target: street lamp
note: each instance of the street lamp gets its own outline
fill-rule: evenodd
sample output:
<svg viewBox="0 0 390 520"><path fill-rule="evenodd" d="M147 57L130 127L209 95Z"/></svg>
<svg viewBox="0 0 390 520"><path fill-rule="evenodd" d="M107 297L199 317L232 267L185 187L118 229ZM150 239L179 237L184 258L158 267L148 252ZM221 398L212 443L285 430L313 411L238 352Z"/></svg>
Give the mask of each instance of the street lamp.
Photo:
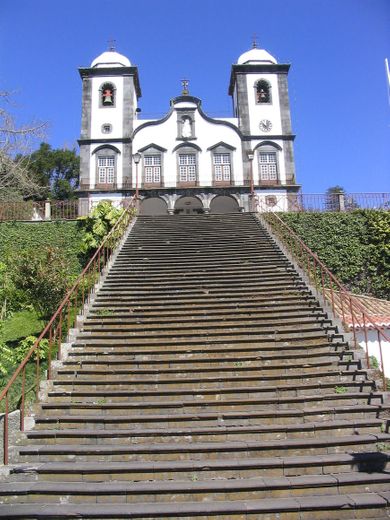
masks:
<svg viewBox="0 0 390 520"><path fill-rule="evenodd" d="M247 156L250 163L250 210L252 211L254 210L253 206L254 198L254 185L253 170L253 166L254 152L251 150L247 152Z"/></svg>
<svg viewBox="0 0 390 520"><path fill-rule="evenodd" d="M137 152L133 155L133 159L136 166L136 189L135 196L137 202L139 197L139 192L138 173L138 165L141 159L141 154Z"/></svg>

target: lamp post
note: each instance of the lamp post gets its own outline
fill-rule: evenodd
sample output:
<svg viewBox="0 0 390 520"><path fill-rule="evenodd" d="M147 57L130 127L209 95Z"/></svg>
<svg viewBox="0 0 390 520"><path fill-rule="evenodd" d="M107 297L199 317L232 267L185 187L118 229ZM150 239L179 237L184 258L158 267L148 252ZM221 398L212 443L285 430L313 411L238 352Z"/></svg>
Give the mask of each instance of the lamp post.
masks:
<svg viewBox="0 0 390 520"><path fill-rule="evenodd" d="M137 152L133 155L133 159L136 166L136 189L135 193L136 203L138 204L139 195L139 191L138 172L138 165L141 159L141 154Z"/></svg>
<svg viewBox="0 0 390 520"><path fill-rule="evenodd" d="M250 211L254 210L253 206L254 198L254 185L253 170L253 166L254 152L251 150L247 152L247 155L250 165Z"/></svg>

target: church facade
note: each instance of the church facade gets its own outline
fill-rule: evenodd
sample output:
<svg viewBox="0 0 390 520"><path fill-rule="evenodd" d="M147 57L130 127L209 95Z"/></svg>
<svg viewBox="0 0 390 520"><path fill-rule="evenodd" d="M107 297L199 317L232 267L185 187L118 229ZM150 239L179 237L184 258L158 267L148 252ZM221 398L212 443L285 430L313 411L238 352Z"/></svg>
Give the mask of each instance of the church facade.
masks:
<svg viewBox="0 0 390 520"><path fill-rule="evenodd" d="M80 140L80 202L89 204L108 199L119 205L135 194L138 198L140 214L195 213L242 211L254 211L258 206L270 208L281 205L288 210L289 197L294 197L300 186L296 183L293 150L294 133L292 134L287 79L289 64L278 64L276 59L265 50L254 47L240 56L231 69L229 92L233 102L233 112L231 118L212 118L203 112L201 100L189 94L187 82L183 80L183 93L172 99L166 115L160 119L141 119L138 104L141 93L138 70L126 57L113 50L105 52L93 60L90 67L78 69L83 83L82 106L82 124Z"/></svg>

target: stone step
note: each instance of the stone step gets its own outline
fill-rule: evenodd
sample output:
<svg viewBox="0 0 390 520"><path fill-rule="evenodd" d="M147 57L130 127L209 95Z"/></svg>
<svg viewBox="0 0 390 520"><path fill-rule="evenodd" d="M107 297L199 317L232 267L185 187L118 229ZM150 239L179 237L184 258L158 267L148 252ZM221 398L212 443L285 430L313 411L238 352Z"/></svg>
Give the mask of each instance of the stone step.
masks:
<svg viewBox="0 0 390 520"><path fill-rule="evenodd" d="M377 446L390 440L390 434L376 434L333 436L330 432L328 436L308 438L276 439L269 439L262 441L191 442L187 443L177 442L133 444L126 443L79 444L79 439L75 437L75 443L62 444L34 444L19 447L19 453L21 457L32 457L40 462L69 460L76 457L78 461L96 460L113 461L130 461L153 460L157 461L202 459L206 465L210 459L240 459L246 457L252 458L262 456L322 455L355 451L378 451Z"/></svg>
<svg viewBox="0 0 390 520"><path fill-rule="evenodd" d="M27 442L34 441L49 444L61 444L71 439L73 443L76 438L79 445L89 444L94 445L114 442L118 444L163 443L205 442L256 441L304 438L309 442L314 438L320 438L328 434L335 436L375 434L382 424L381 419L357 419L355 420L347 420L312 422L277 425L277 424L262 425L230 426L220 424L216 426L208 425L209 426L170 427L163 423L158 427L153 428L149 427L128 428L123 425L115 424L115 428L83 428L75 424L73 428L49 429L36 429L26 432Z"/></svg>
<svg viewBox="0 0 390 520"><path fill-rule="evenodd" d="M130 377L125 373L114 374L104 373L100 375L78 372L70 377L58 377L52 381L53 388L74 389L86 387L90 389L116 389L133 388L138 390L154 388L160 390L173 388L183 390L190 388L194 390L207 389L234 388L241 384L250 387L258 387L259 383L264 387L279 387L283 385L300 385L304 387L315 384L340 385L336 388L341 388L344 383L355 383L364 384L368 381L366 371L345 372L335 371L324 371L290 374L270 374L264 375L260 373L250 374L246 373L226 375L189 375L184 372L178 374L174 377L161 376L149 377L142 375L135 377ZM370 387L374 386L370 380Z"/></svg>
<svg viewBox="0 0 390 520"><path fill-rule="evenodd" d="M128 413L132 411L146 415L159 413L164 414L171 414L174 419L176 413L224 412L266 411L271 407L274 411L288 409L292 406L298 409L316 409L320 406L331 408L342 406L352 406L381 405L383 401L383 394L372 392L351 392L322 394L320 400L317 394L308 395L275 397L269 396L264 398L256 397L247 397L243 395L236 399L232 398L221 400L204 399L200 400L184 400L179 398L169 401L165 399L153 401L144 399L139 401L126 399L115 401L103 393L99 397L95 391L95 398L89 400L73 395L73 399L69 400L70 394L64 393L42 405L43 409L70 409L75 410L92 411L97 409L114 413Z"/></svg>
<svg viewBox="0 0 390 520"><path fill-rule="evenodd" d="M124 427L130 429L135 429L141 427L153 427L157 424L160 427L172 428L214 426L236 426L293 425L297 423L337 421L344 420L376 420L380 411L380 407L371 405L359 406L344 406L329 408L323 407L308 409L298 409L290 408L286 410L264 411L216 412L182 413L178 412L167 415L162 413L145 415L115 408L102 410L98 405L90 405L84 404L82 408L68 404L57 408L43 405L39 407L37 413L46 415L34 415L35 428L40 429L70 428L77 427L107 429L115 427ZM83 415L78 414L82 409Z"/></svg>
<svg viewBox="0 0 390 520"><path fill-rule="evenodd" d="M339 474L354 472L382 473L388 470L390 463L390 457L388 453L382 452L353 452L316 455L312 455L227 459L218 459L200 460L109 462L78 461L45 462L22 464L11 467L8 479L12 480L19 475L26 481L37 480L46 481L54 479L59 482L74 481L94 482L111 480L116 481L140 481L183 480L194 481L194 474L199 481L222 478L227 479L250 478L266 476L279 477L289 477L302 475Z"/></svg>
<svg viewBox="0 0 390 520"><path fill-rule="evenodd" d="M389 491L390 475L382 473L351 473L286 477L265 477L245 479L196 480L196 474L193 480L188 481L122 482L63 482L59 483L43 481L0 484L0 496L3 503L15 503L15 496L20 503L40 502L46 498L55 498L60 503L63 496L67 496L67 503L87 503L94 504L98 502L129 503L139 503L140 499L170 503L185 503L191 501L211 501L234 500L238 497L242 500L259 500L273 498L280 498L301 497L314 490L317 495L338 495L344 493L377 493Z"/></svg>

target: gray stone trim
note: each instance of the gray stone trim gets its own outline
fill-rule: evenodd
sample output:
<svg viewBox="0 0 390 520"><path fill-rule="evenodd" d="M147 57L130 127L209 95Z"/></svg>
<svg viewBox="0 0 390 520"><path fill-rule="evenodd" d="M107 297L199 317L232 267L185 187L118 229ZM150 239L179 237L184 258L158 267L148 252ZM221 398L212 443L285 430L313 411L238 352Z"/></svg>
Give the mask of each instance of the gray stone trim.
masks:
<svg viewBox="0 0 390 520"><path fill-rule="evenodd" d="M185 141L184 143L181 143L176 146L172 151L172 153L176 153L175 152L180 150L181 149L186 149L184 148L192 149L188 151L190 152L192 152L195 150L201 152L202 152L202 150L199 146L194 143Z"/></svg>
<svg viewBox="0 0 390 520"><path fill-rule="evenodd" d="M235 152L236 148L222 141L220 141L214 145L207 148L207 151L211 151L219 147L227 148L228 149Z"/></svg>
<svg viewBox="0 0 390 520"><path fill-rule="evenodd" d="M284 156L285 164L286 178L286 182L295 183L295 164L294 157L293 146L292 142L286 142L284 146Z"/></svg>
<svg viewBox="0 0 390 520"><path fill-rule="evenodd" d="M237 77L242 74L256 74L260 73L283 74L288 74L290 66L289 64L271 64L259 63L257 64L250 64L238 65L236 64L232 65L231 73L228 92L229 95L233 95L234 90Z"/></svg>
<svg viewBox="0 0 390 520"><path fill-rule="evenodd" d="M163 118L153 121L148 121L142 124L136 128L133 132L132 139L134 139L134 138L139 131L147 127L152 126L156 126L161 124L167 121L173 113L174 112L174 108L172 106L171 108L167 114Z"/></svg>
<svg viewBox="0 0 390 520"><path fill-rule="evenodd" d="M268 140L264 140L264 141L258 143L254 146L253 151L257 150L259 147L263 147L268 146L275 148L279 151L282 151L282 147L278 144L273 142L273 141Z"/></svg>
<svg viewBox="0 0 390 520"><path fill-rule="evenodd" d="M89 139L80 139L77 141L79 145L91 144L106 143L107 143L107 137L103 138ZM129 143L131 142L131 138L109 138L110 143Z"/></svg>
<svg viewBox="0 0 390 520"><path fill-rule="evenodd" d="M92 155L96 154L95 153L105 149L109 149L113 151L118 154L120 154L121 153L119 149L112 145L107 143L105 144L100 146L93 150Z"/></svg>
<svg viewBox="0 0 390 520"><path fill-rule="evenodd" d="M239 128L243 134L250 134L250 126L249 103L246 76L246 75L240 73L237 77L237 81L236 85L237 89L237 105L236 109L239 122Z"/></svg>
<svg viewBox="0 0 390 520"><path fill-rule="evenodd" d="M138 71L137 67L101 67L97 68L78 68L81 78L100 76L110 77L131 76L134 78L134 85L137 96L139 99L142 95L139 80Z"/></svg>
<svg viewBox="0 0 390 520"><path fill-rule="evenodd" d="M290 109L289 100L288 90L287 75L278 75L278 84L280 105L281 119L282 130L283 134L291 134L292 130L291 125Z"/></svg>
<svg viewBox="0 0 390 520"><path fill-rule="evenodd" d="M164 148L154 143L151 143L146 146L142 148L137 150L140 153L142 153L147 150L151 148L159 151L160 152L167 152L167 149Z"/></svg>
<svg viewBox="0 0 390 520"><path fill-rule="evenodd" d="M288 141L294 141L297 135L293 134L287 135L267 134L267 138L270 139ZM242 139L247 141L251 141L257 139L264 139L264 134L256 135L252 135L248 136L244 136Z"/></svg>
<svg viewBox="0 0 390 520"><path fill-rule="evenodd" d="M131 143L127 142L123 144L122 165L122 183L126 184L130 184L132 181L132 147Z"/></svg>
<svg viewBox="0 0 390 520"><path fill-rule="evenodd" d="M90 155L91 157L90 151L91 147L88 143L80 146L80 184L90 184Z"/></svg>
<svg viewBox="0 0 390 520"><path fill-rule="evenodd" d="M133 78L127 76L123 78L123 106L122 123L123 129L122 134L124 138L128 138L131 136L133 129L133 123L135 114L134 97L134 85Z"/></svg>
<svg viewBox="0 0 390 520"><path fill-rule="evenodd" d="M251 175L251 162L248 158L248 152L252 151L251 144L249 141L242 141L242 152L243 174L243 181L249 184ZM252 162L252 164L254 160L253 158ZM252 166L253 168L253 163ZM254 175L254 170L253 173Z"/></svg>
<svg viewBox="0 0 390 520"><path fill-rule="evenodd" d="M91 134L91 123L92 87L92 83L89 78L85 77L82 83L82 110L81 133L81 138L89 138Z"/></svg>

